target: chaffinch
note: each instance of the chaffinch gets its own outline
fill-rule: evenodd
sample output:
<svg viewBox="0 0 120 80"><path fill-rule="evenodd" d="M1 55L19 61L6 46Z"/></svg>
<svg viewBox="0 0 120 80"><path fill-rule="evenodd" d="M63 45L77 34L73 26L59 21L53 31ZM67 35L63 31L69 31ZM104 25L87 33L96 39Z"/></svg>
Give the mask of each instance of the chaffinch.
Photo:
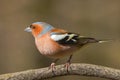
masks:
<svg viewBox="0 0 120 80"><path fill-rule="evenodd" d="M31 32L35 39L35 43L37 47L37 48L40 52L41 54L55 59L55 60L52 64L51 62L51 67L53 68L55 64L55 62L61 58L61 57L69 55L67 56L70 56L66 64L67 69L68 68L70 64L70 61L72 57L73 53L74 53L80 49L80 48L89 43L100 43L105 41L95 39L95 38L81 36L78 34L69 32L65 30L61 29L55 28L49 24L48 24L44 22L36 22L34 23L33 23L28 27L25 29L25 31L30 32Z"/></svg>

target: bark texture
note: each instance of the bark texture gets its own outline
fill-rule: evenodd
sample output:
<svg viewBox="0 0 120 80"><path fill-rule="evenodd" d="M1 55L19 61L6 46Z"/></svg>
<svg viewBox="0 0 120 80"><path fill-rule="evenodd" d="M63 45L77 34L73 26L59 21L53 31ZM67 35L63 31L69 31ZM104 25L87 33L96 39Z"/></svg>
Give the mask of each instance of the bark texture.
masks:
<svg viewBox="0 0 120 80"><path fill-rule="evenodd" d="M64 65L60 65L56 66L55 70L53 72L50 68L49 70L47 66L47 68L35 69L23 71L19 72L11 73L0 75L0 80L42 80L48 78L46 79L60 76L72 75L85 76L99 77L109 79L116 80L120 80L120 70L107 67L101 66L90 64L84 64L80 63L82 64L71 64L67 72L66 67L65 69Z"/></svg>

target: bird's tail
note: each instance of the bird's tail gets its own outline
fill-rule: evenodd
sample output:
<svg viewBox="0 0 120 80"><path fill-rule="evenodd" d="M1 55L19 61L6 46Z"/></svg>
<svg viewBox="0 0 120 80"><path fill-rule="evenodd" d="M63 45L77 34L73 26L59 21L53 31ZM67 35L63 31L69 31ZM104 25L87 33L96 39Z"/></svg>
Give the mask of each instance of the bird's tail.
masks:
<svg viewBox="0 0 120 80"><path fill-rule="evenodd" d="M81 44L92 43L102 43L110 41L108 40L99 40L94 38L86 37L79 37L79 41Z"/></svg>
<svg viewBox="0 0 120 80"><path fill-rule="evenodd" d="M111 40L99 40L98 43L102 43L110 41Z"/></svg>

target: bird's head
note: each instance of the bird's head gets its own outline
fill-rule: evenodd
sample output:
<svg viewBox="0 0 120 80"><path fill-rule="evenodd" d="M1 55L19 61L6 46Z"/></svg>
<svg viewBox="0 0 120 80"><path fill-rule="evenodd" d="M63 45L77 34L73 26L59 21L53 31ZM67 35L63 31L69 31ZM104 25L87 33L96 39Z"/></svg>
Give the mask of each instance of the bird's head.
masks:
<svg viewBox="0 0 120 80"><path fill-rule="evenodd" d="M27 32L31 32L34 37L40 36L46 33L52 29L53 29L53 25L52 27L51 25L44 22L35 22L31 24L31 25L24 30Z"/></svg>

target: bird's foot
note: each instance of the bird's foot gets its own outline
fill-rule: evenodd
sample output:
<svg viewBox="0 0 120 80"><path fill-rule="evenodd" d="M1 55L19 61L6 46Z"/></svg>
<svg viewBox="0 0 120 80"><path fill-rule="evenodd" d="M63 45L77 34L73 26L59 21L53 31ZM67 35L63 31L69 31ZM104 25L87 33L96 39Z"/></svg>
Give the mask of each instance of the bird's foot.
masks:
<svg viewBox="0 0 120 80"><path fill-rule="evenodd" d="M54 72L56 68L55 67L55 63L51 63L50 67L48 68L52 70L52 72Z"/></svg>
<svg viewBox="0 0 120 80"><path fill-rule="evenodd" d="M70 64L72 63L69 62L65 63L64 67L65 67L67 71L68 73L68 70L70 66Z"/></svg>

